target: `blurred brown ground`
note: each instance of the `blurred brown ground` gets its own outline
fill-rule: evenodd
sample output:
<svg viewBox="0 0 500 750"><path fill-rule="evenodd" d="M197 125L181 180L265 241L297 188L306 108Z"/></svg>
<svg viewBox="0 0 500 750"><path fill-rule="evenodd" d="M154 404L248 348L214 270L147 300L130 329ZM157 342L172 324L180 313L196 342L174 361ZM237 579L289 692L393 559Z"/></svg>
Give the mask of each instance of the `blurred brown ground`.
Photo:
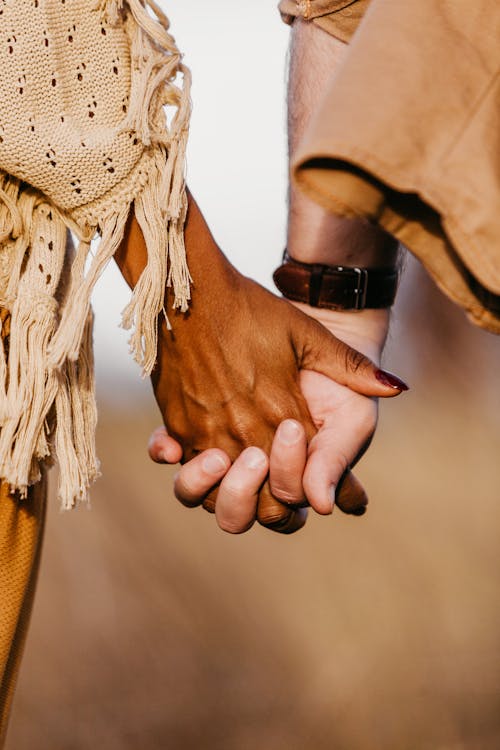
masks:
<svg viewBox="0 0 500 750"><path fill-rule="evenodd" d="M444 301L419 270L412 266L398 307L386 364L411 381L412 392L384 405L377 439L357 470L371 497L369 512L363 519L347 518L337 511L331 519L311 518L304 531L286 539L257 528L241 538L224 535L204 511L187 511L173 500L170 488L172 470L150 464L144 448L150 429L158 423L153 405L135 404L118 414L101 403L99 442L104 475L93 490L93 508L62 515L52 501L39 590L7 748L11 750L305 750L496 750L500 747L500 440L499 340L466 324L460 312Z"/></svg>

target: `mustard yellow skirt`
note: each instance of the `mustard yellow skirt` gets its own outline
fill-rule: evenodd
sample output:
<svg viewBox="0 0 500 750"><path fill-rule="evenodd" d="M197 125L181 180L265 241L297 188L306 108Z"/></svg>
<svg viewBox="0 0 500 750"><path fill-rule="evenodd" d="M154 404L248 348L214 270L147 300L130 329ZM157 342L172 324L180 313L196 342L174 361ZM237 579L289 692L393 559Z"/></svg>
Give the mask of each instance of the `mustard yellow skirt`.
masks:
<svg viewBox="0 0 500 750"><path fill-rule="evenodd" d="M27 632L34 596L40 560L45 515L47 482L45 475L42 481L30 488L27 499L21 499L16 495L10 493L7 485L0 482L0 749L4 743L13 694ZM1 334L8 350L9 320L8 312L0 308Z"/></svg>

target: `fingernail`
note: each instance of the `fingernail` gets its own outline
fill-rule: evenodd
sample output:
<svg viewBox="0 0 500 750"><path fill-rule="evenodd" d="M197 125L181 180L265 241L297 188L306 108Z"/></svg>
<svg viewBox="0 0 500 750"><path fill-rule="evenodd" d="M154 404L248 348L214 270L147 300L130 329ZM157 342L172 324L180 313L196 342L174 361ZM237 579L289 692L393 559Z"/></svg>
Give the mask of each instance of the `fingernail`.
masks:
<svg viewBox="0 0 500 750"><path fill-rule="evenodd" d="M351 511L351 515L358 516L358 517L363 515L366 513L367 507L365 506L361 506Z"/></svg>
<svg viewBox="0 0 500 750"><path fill-rule="evenodd" d="M332 513L335 506L336 488L335 484L334 486L333 484L330 489L330 498L332 510Z"/></svg>
<svg viewBox="0 0 500 750"><path fill-rule="evenodd" d="M281 423L278 429L278 436L281 442L286 445L292 445L298 442L302 434L302 430L299 424L293 420L286 420Z"/></svg>
<svg viewBox="0 0 500 750"><path fill-rule="evenodd" d="M266 463L266 457L264 453L259 449L255 447L250 447L245 450L242 454L241 458L246 467L252 469L258 469L263 467Z"/></svg>
<svg viewBox="0 0 500 750"><path fill-rule="evenodd" d="M375 372L375 377L384 385L400 391L408 391L409 387L406 383L399 378L393 374L383 370L379 369Z"/></svg>
<svg viewBox="0 0 500 750"><path fill-rule="evenodd" d="M213 454L209 454L203 458L202 465L203 469L209 474L219 474L227 469L227 465L223 458L219 454L215 453Z"/></svg>

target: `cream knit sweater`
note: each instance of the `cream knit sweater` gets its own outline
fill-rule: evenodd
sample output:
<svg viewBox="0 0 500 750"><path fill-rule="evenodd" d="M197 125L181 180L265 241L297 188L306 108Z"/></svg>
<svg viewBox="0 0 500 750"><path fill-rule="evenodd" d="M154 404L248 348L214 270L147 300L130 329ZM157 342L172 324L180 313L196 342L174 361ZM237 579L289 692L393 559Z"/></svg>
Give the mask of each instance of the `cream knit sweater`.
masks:
<svg viewBox="0 0 500 750"><path fill-rule="evenodd" d="M10 312L10 333L0 352L0 476L23 495L40 476L41 464L56 458L60 469L60 497L64 508L86 498L89 485L99 472L94 445L96 414L93 376L91 290L120 243L132 204L148 247L148 263L123 314L123 326L133 329L130 348L147 375L152 371L156 356L158 314L162 313L166 283L174 286L175 306L185 310L189 300L189 278L183 242L183 227L187 206L184 184L184 160L190 109L190 77L168 28L168 20L152 0L0 0L0 305ZM90 242L97 234L101 240L94 254ZM71 235L78 241L74 251Z"/></svg>

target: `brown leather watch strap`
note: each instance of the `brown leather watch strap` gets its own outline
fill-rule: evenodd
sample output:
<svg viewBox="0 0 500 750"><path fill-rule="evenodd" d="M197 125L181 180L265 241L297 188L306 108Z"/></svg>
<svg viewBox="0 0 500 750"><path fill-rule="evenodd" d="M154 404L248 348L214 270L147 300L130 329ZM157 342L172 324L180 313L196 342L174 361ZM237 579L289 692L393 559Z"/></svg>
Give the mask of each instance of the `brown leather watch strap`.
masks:
<svg viewBox="0 0 500 750"><path fill-rule="evenodd" d="M393 304L397 290L398 272L394 267L384 268L363 268L303 263L293 259L285 252L282 265L276 269L273 275L274 282L279 291L288 299L305 303L315 307L343 310L361 310L367 308L386 308Z"/></svg>

